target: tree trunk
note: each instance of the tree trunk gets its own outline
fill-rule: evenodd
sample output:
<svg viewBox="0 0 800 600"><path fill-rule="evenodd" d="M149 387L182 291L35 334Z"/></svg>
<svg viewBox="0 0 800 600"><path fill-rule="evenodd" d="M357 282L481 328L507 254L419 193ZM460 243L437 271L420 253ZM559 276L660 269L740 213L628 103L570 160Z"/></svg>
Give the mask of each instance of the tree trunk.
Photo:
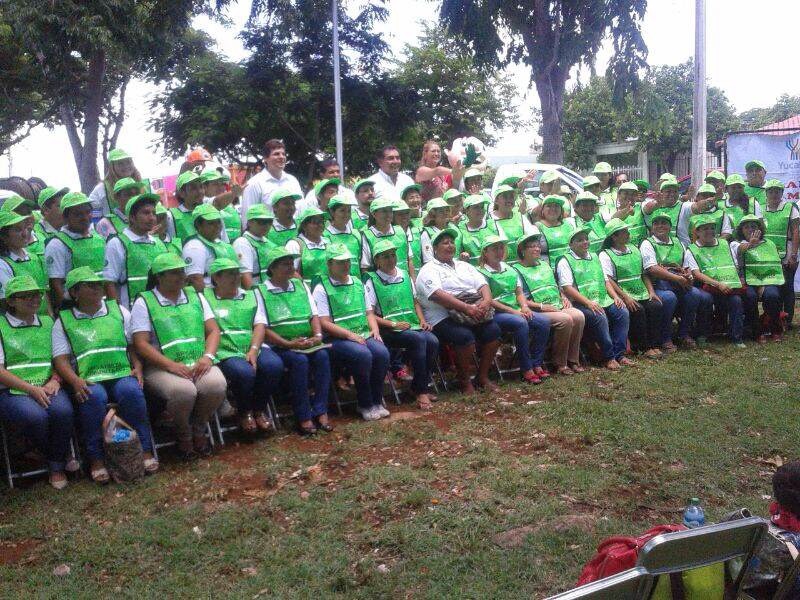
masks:
<svg viewBox="0 0 800 600"><path fill-rule="evenodd" d="M534 79L540 100L542 115L542 125L541 130L543 141L543 151L538 161L547 163L563 164L564 156L561 121L563 109L563 102L566 79L556 66Z"/></svg>
<svg viewBox="0 0 800 600"><path fill-rule="evenodd" d="M674 152L670 152L666 154L665 159L666 172L674 174L675 170L675 166L677 155L678 154Z"/></svg>

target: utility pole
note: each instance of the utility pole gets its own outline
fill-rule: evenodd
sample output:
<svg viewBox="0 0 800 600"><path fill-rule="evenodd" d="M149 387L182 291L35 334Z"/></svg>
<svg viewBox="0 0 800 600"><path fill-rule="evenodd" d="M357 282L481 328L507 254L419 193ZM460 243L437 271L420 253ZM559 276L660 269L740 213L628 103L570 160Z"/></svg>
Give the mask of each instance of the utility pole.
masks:
<svg viewBox="0 0 800 600"><path fill-rule="evenodd" d="M707 130L706 123L707 101L706 66L706 0L695 0L695 46L694 69L693 118L692 136L691 165L692 186L696 189L704 182L706 170L706 146Z"/></svg>
<svg viewBox="0 0 800 600"><path fill-rule="evenodd" d="M340 54L338 28L338 0L332 0L333 65L334 71L334 89L335 111L336 156L340 171L340 178L344 182L345 173L343 157L343 138L342 121L341 98L340 67Z"/></svg>

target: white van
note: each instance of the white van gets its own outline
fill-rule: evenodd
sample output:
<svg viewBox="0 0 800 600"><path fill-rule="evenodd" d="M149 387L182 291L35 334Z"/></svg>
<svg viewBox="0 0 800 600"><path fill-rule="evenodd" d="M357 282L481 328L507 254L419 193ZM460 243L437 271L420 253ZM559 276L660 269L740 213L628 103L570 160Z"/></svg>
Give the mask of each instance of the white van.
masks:
<svg viewBox="0 0 800 600"><path fill-rule="evenodd" d="M583 181L583 177L572 170L562 165L541 163L511 163L500 165L497 170L492 186L491 194L494 198L494 192L503 180L511 176L524 177L531 169L536 169L536 179L528 184L524 192L537 196L539 193L539 179L545 171L554 170L560 173L562 182L576 193L583 191L582 185Z"/></svg>

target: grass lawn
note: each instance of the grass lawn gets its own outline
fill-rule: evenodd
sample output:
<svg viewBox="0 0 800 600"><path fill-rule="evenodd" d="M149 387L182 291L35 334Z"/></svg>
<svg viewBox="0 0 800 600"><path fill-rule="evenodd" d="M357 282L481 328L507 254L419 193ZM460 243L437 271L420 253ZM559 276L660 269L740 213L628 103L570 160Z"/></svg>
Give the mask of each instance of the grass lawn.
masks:
<svg viewBox="0 0 800 600"><path fill-rule="evenodd" d="M338 419L337 432L306 441L287 433L253 444L229 444L220 455L187 467L166 457L159 474L135 485L100 488L84 479L59 494L41 481L11 492L0 490L0 597L94 597L98 596L284 598L539 598L571 587L599 541L610 534L640 532L657 523L677 523L688 496L700 496L709 519L742 505L765 515L774 461L796 457L799 387L797 370L800 335L781 343L739 350L720 344L613 374L598 370L537 386L506 385L497 398L445 396L428 415L409 407L391 407L394 417L375 424ZM55 566L68 564L70 575L54 576Z"/></svg>

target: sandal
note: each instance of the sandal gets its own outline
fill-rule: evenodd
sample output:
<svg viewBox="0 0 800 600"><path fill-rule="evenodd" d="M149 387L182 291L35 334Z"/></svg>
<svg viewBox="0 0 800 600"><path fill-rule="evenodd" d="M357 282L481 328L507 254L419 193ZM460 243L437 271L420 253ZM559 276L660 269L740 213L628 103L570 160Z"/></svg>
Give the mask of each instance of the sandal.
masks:
<svg viewBox="0 0 800 600"><path fill-rule="evenodd" d="M619 361L617 361L619 365L625 366L629 366L631 367L636 365L636 363L630 359L626 357L622 357Z"/></svg>
<svg viewBox="0 0 800 600"><path fill-rule="evenodd" d="M109 483L110 477L108 472L105 466L99 466L91 468L90 475L93 481L99 484L103 485Z"/></svg>
<svg viewBox="0 0 800 600"><path fill-rule="evenodd" d="M417 399L417 405L419 409L424 410L428 410L432 409L432 404L431 400L429 396L425 394L420 394Z"/></svg>
<svg viewBox="0 0 800 600"><path fill-rule="evenodd" d="M158 460L153 457L150 457L143 460L144 469L145 473L149 475L156 473L159 469L159 464Z"/></svg>
<svg viewBox="0 0 800 600"><path fill-rule="evenodd" d="M575 374L575 371L568 366L561 366L563 367L558 367L557 372L559 375L570 376Z"/></svg>
<svg viewBox="0 0 800 600"><path fill-rule="evenodd" d="M257 424L253 416L252 412L248 411L243 414L240 421L240 427L244 433L251 434L255 433L257 430Z"/></svg>
<svg viewBox="0 0 800 600"><path fill-rule="evenodd" d="M54 489L58 490L62 490L68 486L68 480L64 472L58 471L54 471L49 473L49 483Z"/></svg>
<svg viewBox="0 0 800 600"><path fill-rule="evenodd" d="M551 375L548 370L547 370L540 366L534 367L535 375L541 379L544 379L550 377Z"/></svg>
<svg viewBox="0 0 800 600"><path fill-rule="evenodd" d="M317 431L316 427L310 426L303 426L298 423L297 428L298 433L303 437L310 437L316 435Z"/></svg>
<svg viewBox="0 0 800 600"><path fill-rule="evenodd" d="M334 428L329 421L326 415L318 415L314 420L317 426L317 430L322 431L328 433L334 431ZM324 421L319 417L323 417L322 416L326 417Z"/></svg>
<svg viewBox="0 0 800 600"><path fill-rule="evenodd" d="M274 430L273 424L264 412L256 412L254 416L255 424L259 431L264 432L270 432Z"/></svg>
<svg viewBox="0 0 800 600"><path fill-rule="evenodd" d="M523 374L522 378L525 382L533 384L540 384L542 381L533 369Z"/></svg>
<svg viewBox="0 0 800 600"><path fill-rule="evenodd" d="M586 369L581 366L580 363L573 363L568 365L568 369L569 368L575 373L582 373L586 371Z"/></svg>

